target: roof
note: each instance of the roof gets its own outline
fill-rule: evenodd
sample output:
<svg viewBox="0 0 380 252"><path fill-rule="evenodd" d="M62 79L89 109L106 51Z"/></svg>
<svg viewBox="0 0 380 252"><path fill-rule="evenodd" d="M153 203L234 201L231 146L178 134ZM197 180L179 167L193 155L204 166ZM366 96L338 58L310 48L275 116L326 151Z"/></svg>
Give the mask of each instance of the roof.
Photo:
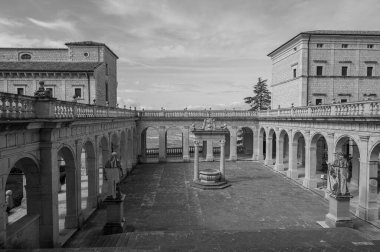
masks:
<svg viewBox="0 0 380 252"><path fill-rule="evenodd" d="M0 62L0 71L12 71L35 72L90 72L94 71L94 70L103 63L95 62L36 62L30 61L28 62Z"/></svg>
<svg viewBox="0 0 380 252"><path fill-rule="evenodd" d="M107 48L117 59L119 58L106 44L92 41L84 41L80 42L69 42L64 44L67 46L103 46Z"/></svg>
<svg viewBox="0 0 380 252"><path fill-rule="evenodd" d="M314 30L312 31L308 31L302 32L298 34L268 54L267 56L271 57L270 56L281 48L289 43L295 39L303 35L329 35L348 36L380 36L380 31L370 31L350 30Z"/></svg>

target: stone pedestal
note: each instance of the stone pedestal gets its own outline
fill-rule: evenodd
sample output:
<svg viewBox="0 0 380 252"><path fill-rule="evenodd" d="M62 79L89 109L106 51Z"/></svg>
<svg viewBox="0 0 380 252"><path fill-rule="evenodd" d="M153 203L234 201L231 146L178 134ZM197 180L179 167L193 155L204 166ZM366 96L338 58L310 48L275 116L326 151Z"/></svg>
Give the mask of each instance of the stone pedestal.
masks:
<svg viewBox="0 0 380 252"><path fill-rule="evenodd" d="M123 208L125 196L126 195L122 194L121 197L114 199L110 197L107 197L104 201L105 206L106 204L107 221L103 229L103 234L106 235L125 232L124 231L126 227L123 210Z"/></svg>
<svg viewBox="0 0 380 252"><path fill-rule="evenodd" d="M349 195L347 196L336 196L332 194L330 194L329 199L329 212L326 216L325 223L330 227L353 227L353 223L351 218L350 215L350 198L353 197Z"/></svg>

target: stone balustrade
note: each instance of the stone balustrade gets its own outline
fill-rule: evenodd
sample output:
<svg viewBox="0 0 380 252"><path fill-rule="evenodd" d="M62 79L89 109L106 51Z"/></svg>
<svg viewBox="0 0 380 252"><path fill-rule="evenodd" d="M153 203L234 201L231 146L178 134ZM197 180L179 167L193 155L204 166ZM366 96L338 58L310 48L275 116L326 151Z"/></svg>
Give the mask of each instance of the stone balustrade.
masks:
<svg viewBox="0 0 380 252"><path fill-rule="evenodd" d="M131 118L137 116L141 118L206 118L210 117L221 118L249 118L272 117L298 118L315 117L352 117L375 116L380 116L380 100L362 101L358 102L330 104L311 106L295 107L257 112L245 110L150 110L134 111L130 109L114 108L103 106L85 104L74 102L61 101L53 98L42 98L5 93L0 92L0 118L8 120L31 119L37 118L52 119L94 118L99 118L103 117L108 118Z"/></svg>
<svg viewBox="0 0 380 252"><path fill-rule="evenodd" d="M0 118L8 120L33 119L63 119L86 118L98 118L102 117L109 118L113 118L117 117L124 118L131 118L136 116L137 112L130 109L114 108L103 106L85 104L74 102L63 101L52 98L26 96L0 92Z"/></svg>

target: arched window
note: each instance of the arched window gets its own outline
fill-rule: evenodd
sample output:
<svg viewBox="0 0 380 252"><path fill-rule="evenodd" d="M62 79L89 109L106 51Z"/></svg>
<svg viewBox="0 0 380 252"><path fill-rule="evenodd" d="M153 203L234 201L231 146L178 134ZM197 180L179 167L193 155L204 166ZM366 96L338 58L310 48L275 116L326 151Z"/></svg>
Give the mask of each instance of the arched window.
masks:
<svg viewBox="0 0 380 252"><path fill-rule="evenodd" d="M31 56L32 55L28 54L24 53L26 54L21 54L20 59L23 60L31 60Z"/></svg>

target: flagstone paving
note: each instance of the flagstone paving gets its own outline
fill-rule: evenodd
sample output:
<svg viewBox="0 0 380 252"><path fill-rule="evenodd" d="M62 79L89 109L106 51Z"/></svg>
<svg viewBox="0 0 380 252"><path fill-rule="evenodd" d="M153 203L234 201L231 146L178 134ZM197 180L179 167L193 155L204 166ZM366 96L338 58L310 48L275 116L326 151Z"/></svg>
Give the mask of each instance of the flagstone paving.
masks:
<svg viewBox="0 0 380 252"><path fill-rule="evenodd" d="M335 245L353 247L352 241L366 242L378 234L377 229L372 227L366 228L372 232L361 233L352 229L327 229L322 229L316 222L324 219L328 209L327 201L316 194L287 179L283 175L274 172L259 162L238 161L226 163L226 177L232 185L222 190L203 190L191 187L193 172L193 163L169 163L140 165L122 182L121 189L126 195L124 210L129 232L134 229L134 232L107 236L102 236L102 228L105 223L105 209L100 209L94 214L87 223L65 246L66 248L85 247L127 247L131 249L166 250L201 250L198 243L211 250L231 249L240 244L240 249L247 248L262 248L270 244L276 251L280 248L286 248L297 244L302 247L310 240L310 246L321 246L320 242L322 235L325 240L332 237ZM200 169L218 168L219 162L201 162ZM355 220L355 225L361 227L365 225L360 220ZM288 242L293 238L298 237L298 243ZM276 237L276 241L267 237Z"/></svg>

